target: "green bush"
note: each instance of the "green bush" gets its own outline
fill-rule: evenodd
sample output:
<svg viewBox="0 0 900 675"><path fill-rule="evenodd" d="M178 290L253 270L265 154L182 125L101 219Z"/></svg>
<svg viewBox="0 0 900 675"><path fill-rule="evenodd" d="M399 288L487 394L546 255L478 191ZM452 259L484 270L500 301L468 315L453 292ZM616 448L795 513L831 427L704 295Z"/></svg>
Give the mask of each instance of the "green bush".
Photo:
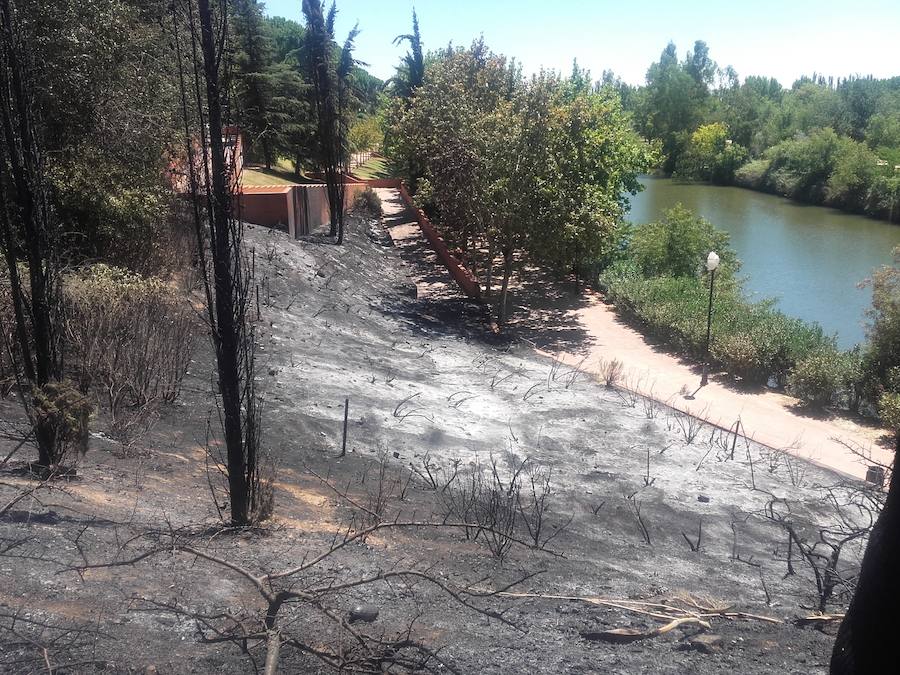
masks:
<svg viewBox="0 0 900 675"><path fill-rule="evenodd" d="M823 407L831 403L837 395L847 384L848 360L844 355L835 350L822 350L810 354L797 362L787 379L787 388L789 393L809 405L816 407Z"/></svg>
<svg viewBox="0 0 900 675"><path fill-rule="evenodd" d="M745 164L735 171L734 179L734 183L739 186L752 189L764 189L766 177L770 167L771 161L765 158L760 158L751 161Z"/></svg>
<svg viewBox="0 0 900 675"><path fill-rule="evenodd" d="M870 394L878 394L884 390L900 392L900 378L894 375L900 368L900 246L894 249L894 265L884 266L873 273L871 281L873 292L873 303L869 313L871 321L868 331L868 340L863 358L865 375Z"/></svg>
<svg viewBox="0 0 900 675"><path fill-rule="evenodd" d="M663 220L637 226L633 229L629 245L631 256L645 276L695 277L703 268L708 252L715 250L722 260L721 269L725 274L732 274L740 267L737 258L730 246L728 233L717 229L708 221L696 215L679 203L664 213Z"/></svg>
<svg viewBox="0 0 900 675"><path fill-rule="evenodd" d="M768 370L765 364L765 358L749 336L742 334L720 336L711 347L711 354L715 361L723 365L728 372L748 382L763 383L768 379Z"/></svg>
<svg viewBox="0 0 900 675"><path fill-rule="evenodd" d="M732 182L736 169L747 161L748 155L746 148L733 142L729 137L729 128L723 123L718 122L701 126L691 135L685 150L676 163L676 175L681 178L709 181L718 184L727 184Z"/></svg>
<svg viewBox="0 0 900 675"><path fill-rule="evenodd" d="M879 416L883 424L889 429L896 433L900 433L900 393L886 392L880 397L878 405Z"/></svg>
<svg viewBox="0 0 900 675"><path fill-rule="evenodd" d="M782 385L796 362L815 352L834 348L834 340L826 336L820 328L786 316L773 308L771 302L748 302L744 297L739 283L726 277L716 283L710 351L711 361L746 382L765 385L771 377ZM600 284L608 300L626 315L640 323L648 333L661 339L683 353L702 359L705 346L708 288L703 280L693 277L643 277L635 261L623 261L612 266L601 275Z"/></svg>

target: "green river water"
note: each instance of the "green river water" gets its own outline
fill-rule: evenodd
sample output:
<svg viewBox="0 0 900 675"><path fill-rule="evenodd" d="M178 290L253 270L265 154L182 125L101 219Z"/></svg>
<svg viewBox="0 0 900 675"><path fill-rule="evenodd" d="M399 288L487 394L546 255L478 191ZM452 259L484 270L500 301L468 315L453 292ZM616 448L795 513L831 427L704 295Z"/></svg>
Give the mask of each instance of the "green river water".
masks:
<svg viewBox="0 0 900 675"><path fill-rule="evenodd" d="M661 211L679 202L731 234L731 243L742 263L741 276L746 279L745 288L754 298L775 298L779 309L791 316L818 323L830 334L836 334L840 346L846 348L864 340L867 311L871 302L871 289L857 287L875 268L891 262L891 249L900 244L900 226L821 207L804 205L783 198L740 188L678 183L668 179L643 177L644 191L631 198L631 209L628 219L635 224L659 219Z"/></svg>

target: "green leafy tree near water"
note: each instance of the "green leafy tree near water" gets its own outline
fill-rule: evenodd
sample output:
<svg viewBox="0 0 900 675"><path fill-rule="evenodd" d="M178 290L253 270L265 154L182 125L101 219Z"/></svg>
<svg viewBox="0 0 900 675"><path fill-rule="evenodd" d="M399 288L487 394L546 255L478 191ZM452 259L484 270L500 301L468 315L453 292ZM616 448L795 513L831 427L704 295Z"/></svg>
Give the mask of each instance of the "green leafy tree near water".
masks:
<svg viewBox="0 0 900 675"><path fill-rule="evenodd" d="M506 318L506 291L518 256L527 256L568 273L581 261L593 260L611 247L626 204L624 193L638 191L637 174L650 164L652 151L635 133L616 96L606 91L594 93L577 69L574 77L565 80L552 73L541 73L526 80L517 64L491 52L481 40L468 49L449 49L435 56L407 109L398 109L392 135L406 140L392 148L395 162L403 167L413 158L424 168L417 199L433 216L450 243L465 252L487 295L491 295L496 262L500 263L500 294L497 313L501 324Z"/></svg>
<svg viewBox="0 0 900 675"><path fill-rule="evenodd" d="M733 179L736 169L745 163L748 157L747 149L733 142L729 137L728 127L720 122L701 126L691 135L685 150L677 162L676 173L679 177L702 180L722 184L730 183Z"/></svg>
<svg viewBox="0 0 900 675"><path fill-rule="evenodd" d="M773 78L750 76L742 84L732 68L717 68L705 43L699 40L680 62L675 44L670 43L647 72L645 86L619 93L622 99L635 114L637 126L646 138L660 141L664 154L659 168L664 174L773 192L795 199L896 221L900 220L900 169L900 123L900 77L881 79L857 76L836 79L817 74L799 79L787 90ZM727 129L728 148L721 147L722 134L716 130L719 124Z"/></svg>
<svg viewBox="0 0 900 675"><path fill-rule="evenodd" d="M679 63L675 44L670 42L662 53L658 62L652 64L648 70L646 78L647 83L637 97L638 122L646 137L661 140L663 155L662 168L669 174L673 171L689 135L702 119L704 106L708 97L708 90L704 78L710 67L703 55L703 49L695 50L699 54L695 62L689 61L690 69L683 63Z"/></svg>
<svg viewBox="0 0 900 675"><path fill-rule="evenodd" d="M682 205L678 204L665 212L662 220L635 227L631 238L629 250L631 257L645 276L698 277L710 251L716 251L722 262L722 272L733 276L739 265L736 255L730 246L728 233L717 229L708 221L696 215Z"/></svg>

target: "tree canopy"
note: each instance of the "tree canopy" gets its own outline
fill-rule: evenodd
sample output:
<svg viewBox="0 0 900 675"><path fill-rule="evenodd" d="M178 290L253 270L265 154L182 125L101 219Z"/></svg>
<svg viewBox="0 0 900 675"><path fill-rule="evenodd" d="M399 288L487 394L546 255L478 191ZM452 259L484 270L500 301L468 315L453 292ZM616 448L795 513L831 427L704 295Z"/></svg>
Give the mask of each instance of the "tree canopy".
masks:
<svg viewBox="0 0 900 675"><path fill-rule="evenodd" d="M636 89L616 83L611 74L600 83L616 92L627 109L634 113L637 125L644 137L660 141L663 153L659 168L664 173L688 179L740 185L892 220L900 220L900 168L900 78L851 77L838 79L817 74L799 79L787 90L773 78L749 76L742 82L730 66L722 68L715 63L705 42L698 40L680 61L676 46L670 42L648 70L645 85Z"/></svg>
<svg viewBox="0 0 900 675"><path fill-rule="evenodd" d="M615 235L625 209L627 193L638 190L637 174L647 167L652 155L650 147L639 139L615 94L586 87L578 69L568 80L547 71L526 79L517 63L491 51L480 39L467 49L449 48L435 55L427 64L423 80L406 107L395 109L391 134L403 141L391 147L397 164L419 163L423 172L416 199L432 214L451 243L465 251L490 296L496 256L501 257L501 296L498 312L501 323L505 318L505 296L515 257L520 253L565 271L601 256L616 243Z"/></svg>

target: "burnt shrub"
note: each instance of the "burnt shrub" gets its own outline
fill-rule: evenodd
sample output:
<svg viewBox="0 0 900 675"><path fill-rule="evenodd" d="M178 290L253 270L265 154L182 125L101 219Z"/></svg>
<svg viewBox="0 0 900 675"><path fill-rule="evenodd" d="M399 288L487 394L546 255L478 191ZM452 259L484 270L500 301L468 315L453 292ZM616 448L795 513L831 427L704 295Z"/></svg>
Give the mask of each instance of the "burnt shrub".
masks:
<svg viewBox="0 0 900 675"><path fill-rule="evenodd" d="M142 276L120 268L98 264L67 275L64 285L66 343L73 360L73 377L82 392L91 396L111 414L114 428L125 421L131 411L156 403L174 401L178 396L193 353L195 338L193 313L187 299L159 278Z"/></svg>

